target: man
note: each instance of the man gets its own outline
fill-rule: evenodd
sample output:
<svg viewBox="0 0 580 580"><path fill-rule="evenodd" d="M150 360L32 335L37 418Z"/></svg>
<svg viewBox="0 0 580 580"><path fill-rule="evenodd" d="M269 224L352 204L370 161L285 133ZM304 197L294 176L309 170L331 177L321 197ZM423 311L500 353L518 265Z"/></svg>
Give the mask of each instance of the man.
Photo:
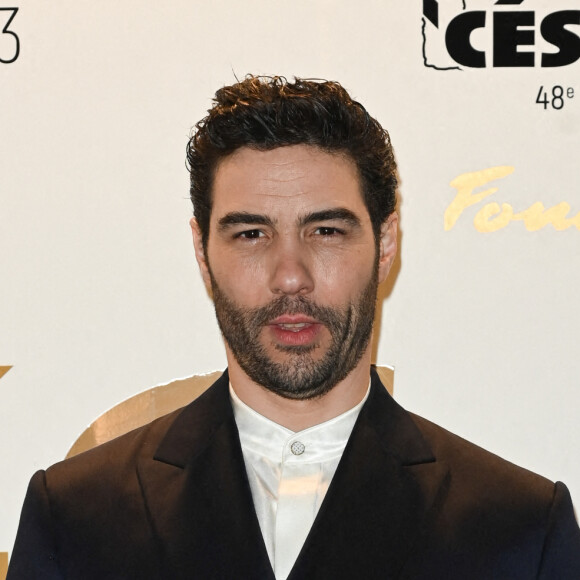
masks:
<svg viewBox="0 0 580 580"><path fill-rule="evenodd" d="M187 146L195 217L191 221L196 256L206 285L211 290L227 353L228 371L204 394L187 407L91 451L35 474L24 507L8 579L288 579L418 578L429 579L580 578L580 534L566 488L512 465L402 409L392 400L371 368L369 346L378 284L385 280L396 252L397 218L395 211L396 168L388 133L337 83L252 77L217 92L214 105Z"/></svg>

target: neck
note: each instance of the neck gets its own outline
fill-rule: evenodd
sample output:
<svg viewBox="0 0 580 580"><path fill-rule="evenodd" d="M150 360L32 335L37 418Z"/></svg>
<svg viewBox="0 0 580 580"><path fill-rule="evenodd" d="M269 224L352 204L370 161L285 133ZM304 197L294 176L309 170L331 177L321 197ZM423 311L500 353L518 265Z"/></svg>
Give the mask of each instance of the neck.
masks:
<svg viewBox="0 0 580 580"><path fill-rule="evenodd" d="M295 432L300 431L329 420L347 411L357 405L363 398L368 388L370 368L370 349L367 350L355 368L351 371L347 377L338 383L327 393L321 397L305 400L297 400L284 398L255 383L241 368L227 347L226 348L230 381L236 394L244 403L265 417Z"/></svg>

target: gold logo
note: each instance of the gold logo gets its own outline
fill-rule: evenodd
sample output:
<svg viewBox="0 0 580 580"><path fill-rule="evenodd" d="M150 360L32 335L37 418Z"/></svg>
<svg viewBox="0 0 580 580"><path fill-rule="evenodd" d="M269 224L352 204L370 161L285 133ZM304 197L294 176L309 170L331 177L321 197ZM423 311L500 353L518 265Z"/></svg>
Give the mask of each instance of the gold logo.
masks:
<svg viewBox="0 0 580 580"><path fill-rule="evenodd" d="M0 379L13 367L11 366L0 366Z"/></svg>
<svg viewBox="0 0 580 580"><path fill-rule="evenodd" d="M565 201L547 209L538 201L519 213L515 213L513 207L509 204L492 202L485 205L479 210L474 219L473 223L476 230L482 233L494 232L504 228L514 221L523 221L527 230L531 232L540 230L550 224L558 231L562 231L574 226L580 231L580 213L571 218L567 217L572 207ZM491 187L475 194L475 189L488 185L492 181L505 178L513 172L515 168L510 166L498 166L475 172L461 174L449 184L457 190L457 195L447 208L444 215L444 231L449 231L453 228L465 209L481 202L498 191L499 187Z"/></svg>
<svg viewBox="0 0 580 580"><path fill-rule="evenodd" d="M0 552L0 580L5 580L7 574L8 564L8 553L6 552Z"/></svg>

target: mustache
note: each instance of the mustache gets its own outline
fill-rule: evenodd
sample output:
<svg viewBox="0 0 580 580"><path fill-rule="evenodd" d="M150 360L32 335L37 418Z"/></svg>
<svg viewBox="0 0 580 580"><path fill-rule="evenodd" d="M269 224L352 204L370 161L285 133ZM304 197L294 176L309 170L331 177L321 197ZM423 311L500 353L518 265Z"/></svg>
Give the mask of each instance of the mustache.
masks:
<svg viewBox="0 0 580 580"><path fill-rule="evenodd" d="M291 315L301 314L312 318L326 325L331 325L336 323L337 315L336 309L321 306L302 296L296 297L291 297L283 295L273 301L268 305L250 310L248 313L251 317L253 326L263 326L269 324L270 321L286 314Z"/></svg>

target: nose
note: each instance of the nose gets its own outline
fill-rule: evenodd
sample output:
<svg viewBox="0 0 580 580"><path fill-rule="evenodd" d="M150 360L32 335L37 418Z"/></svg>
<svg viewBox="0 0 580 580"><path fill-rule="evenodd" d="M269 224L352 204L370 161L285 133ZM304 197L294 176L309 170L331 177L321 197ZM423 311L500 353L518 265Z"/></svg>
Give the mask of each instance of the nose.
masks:
<svg viewBox="0 0 580 580"><path fill-rule="evenodd" d="M269 262L270 276L270 289L273 294L280 295L304 295L310 293L314 287L314 281L307 253L298 241L291 242L281 242L271 249L271 253Z"/></svg>

